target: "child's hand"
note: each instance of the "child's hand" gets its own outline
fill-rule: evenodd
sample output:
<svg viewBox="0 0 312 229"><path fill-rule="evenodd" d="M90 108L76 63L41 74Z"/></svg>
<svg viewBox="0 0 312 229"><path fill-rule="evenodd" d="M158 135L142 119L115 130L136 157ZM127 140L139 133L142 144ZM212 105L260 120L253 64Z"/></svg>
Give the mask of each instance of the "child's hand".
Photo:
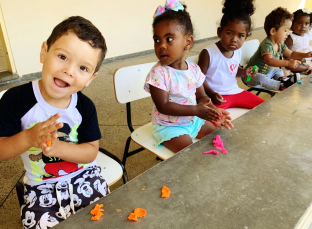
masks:
<svg viewBox="0 0 312 229"><path fill-rule="evenodd" d="M222 116L220 120L214 123L221 129L223 129L223 127L224 127L229 130L235 126L231 123L231 117L228 115L231 114L223 109L219 108L217 108L218 113Z"/></svg>
<svg viewBox="0 0 312 229"><path fill-rule="evenodd" d="M311 74L312 70L312 66L308 66L308 69L303 73L307 75Z"/></svg>
<svg viewBox="0 0 312 229"><path fill-rule="evenodd" d="M215 104L220 105L226 102L226 100L223 100L223 98L219 93L215 92L211 97L212 102Z"/></svg>
<svg viewBox="0 0 312 229"><path fill-rule="evenodd" d="M35 124L33 127L27 130L27 140L32 147L40 148L44 150L44 148L50 148L46 145L46 141L51 140L52 140L52 144L55 139L57 139L57 135L56 131L64 126L63 125L62 123L58 123L57 120L60 116L59 112L49 118L48 120Z"/></svg>
<svg viewBox="0 0 312 229"><path fill-rule="evenodd" d="M198 117L208 121L212 121L216 122L217 121L220 119L219 116L218 112L214 109L209 107L208 104L212 101L208 100L210 101L203 102L196 105L197 115Z"/></svg>
<svg viewBox="0 0 312 229"><path fill-rule="evenodd" d="M257 75L258 71L259 68L255 68L257 69L253 71L252 70L254 66L251 66L246 69L246 73L247 77L249 74L251 77L255 77Z"/></svg>
<svg viewBox="0 0 312 229"><path fill-rule="evenodd" d="M306 58L312 57L312 51L311 51L307 53L306 54Z"/></svg>
<svg viewBox="0 0 312 229"><path fill-rule="evenodd" d="M300 66L301 62L298 60L289 60L288 62L288 66L286 67L293 68L297 68L299 64Z"/></svg>

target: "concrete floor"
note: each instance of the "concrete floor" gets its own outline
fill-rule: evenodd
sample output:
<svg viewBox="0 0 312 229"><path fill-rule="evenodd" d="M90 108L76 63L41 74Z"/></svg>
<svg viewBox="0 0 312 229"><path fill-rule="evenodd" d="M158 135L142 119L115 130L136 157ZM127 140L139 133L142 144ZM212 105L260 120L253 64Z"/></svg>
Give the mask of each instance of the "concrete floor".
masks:
<svg viewBox="0 0 312 229"><path fill-rule="evenodd" d="M153 54L117 61L111 63L103 64L96 79L90 85L82 91L94 102L97 109L98 117L102 138L100 142L100 146L106 149L121 159L123 154L126 139L130 136L130 132L127 126L126 117L126 105L118 103L115 98L113 82L113 75L116 69L123 67L139 64L157 61L157 57ZM20 213L20 209L15 190L14 190L4 204L0 209L0 228L21 228ZM129 158L128 157L126 168L128 173L129 179L132 179L160 162L156 159L155 155L145 150ZM132 104L133 112L133 122L134 128L145 124L151 121L151 116L152 102L150 97L136 102ZM20 158L16 158L5 162L0 162L0 174L1 192L7 193L9 188L5 185L5 181L2 174L7 174L10 178L10 174L22 174L23 170L22 162ZM208 41L195 44L191 50L187 52L186 57L196 55L204 48L215 42L219 39L214 39ZM261 29L253 32L252 36L247 39L254 39L263 40L265 36L263 29ZM120 180L110 188L112 191L119 187L124 183ZM0 86L0 91L4 90L17 85L8 84L4 86ZM248 88L238 78L238 83L241 88L246 89ZM136 144L132 142L129 150L139 148ZM261 92L260 96L264 99L271 98L266 94Z"/></svg>

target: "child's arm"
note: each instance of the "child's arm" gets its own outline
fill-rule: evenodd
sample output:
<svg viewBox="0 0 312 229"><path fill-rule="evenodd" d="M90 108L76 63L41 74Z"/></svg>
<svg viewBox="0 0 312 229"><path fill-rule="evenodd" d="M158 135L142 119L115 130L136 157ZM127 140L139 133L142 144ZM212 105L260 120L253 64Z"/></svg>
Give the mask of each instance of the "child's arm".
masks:
<svg viewBox="0 0 312 229"><path fill-rule="evenodd" d="M61 128L62 128L63 124L56 121L61 115L58 113L49 118L48 120L35 124L32 128L28 129L22 131L17 134L10 137L0 137L0 145L5 147L0 147L0 160L8 160L20 155L32 147L41 148L43 153L48 157L57 157L69 162L78 163L90 163L95 159L98 152L99 145L99 141L77 144L72 144L64 142L58 140L56 131ZM50 147L46 145L46 141L51 140L53 141Z"/></svg>
<svg viewBox="0 0 312 229"><path fill-rule="evenodd" d="M97 155L99 148L99 140L98 140L91 142L77 144L73 144L56 139L56 140L52 141L52 143L50 147L45 145L42 149L43 150L43 154L48 157L57 157L69 162L86 164L91 162L94 161Z"/></svg>
<svg viewBox="0 0 312 229"><path fill-rule="evenodd" d="M310 52L305 53L294 51L289 50L291 49L287 49L282 52L285 56L290 58L291 59L302 60L300 59L308 58L312 57L312 51Z"/></svg>
<svg viewBox="0 0 312 229"><path fill-rule="evenodd" d="M204 84L204 88L206 95L210 98L211 98L213 103L216 104L220 105L226 102L226 101L223 100L222 96L218 93L212 90L211 88L205 80L203 86ZM207 50L205 49L201 51L201 52L199 55L198 65L200 68L203 74L207 74L205 73L208 71L210 60L209 54Z"/></svg>
<svg viewBox="0 0 312 229"><path fill-rule="evenodd" d="M41 143L41 148L44 155L48 157L55 157L60 158L66 161L76 163L81 163L85 164L94 161L97 155L99 147L99 140L94 141L90 142L86 142L77 144L73 144L66 142L58 140L56 134L56 138L52 141L50 146L48 146L46 141L42 142ZM61 116L58 112L56 115L55 115L57 119ZM53 124L58 124L56 119ZM53 134L53 132L49 133Z"/></svg>
<svg viewBox="0 0 312 229"><path fill-rule="evenodd" d="M263 56L265 63L270 66L275 67L283 67L296 68L301 62L297 60L282 60L274 58L273 58L272 54L267 54ZM284 52L287 50L288 50L287 48Z"/></svg>
<svg viewBox="0 0 312 229"><path fill-rule="evenodd" d="M204 119L210 118L208 114L210 109L207 104L207 102L202 102L196 105L183 105L172 102L169 101L169 97L167 92L154 86L150 85L150 90L151 96L156 107L159 112L166 115L177 116L197 116ZM215 116L219 117L218 116L217 113Z"/></svg>
<svg viewBox="0 0 312 229"><path fill-rule="evenodd" d="M38 123L31 128L22 131L12 136L8 137L0 137L0 160L7 160L11 159L20 155L29 149L29 148L34 147L41 148L41 144L46 142L48 140L54 140L57 138L57 134L53 132L62 127L62 123L55 123L58 118L59 118L59 114L56 114L44 122Z"/></svg>
<svg viewBox="0 0 312 229"><path fill-rule="evenodd" d="M289 50L291 49L287 49L282 52L284 56L285 56L291 59L301 60L302 59L312 57L312 52L306 52L308 53L293 51Z"/></svg>
<svg viewBox="0 0 312 229"><path fill-rule="evenodd" d="M292 36L288 36L285 42L285 43L289 50L291 50L291 49L293 46L293 41L291 37Z"/></svg>

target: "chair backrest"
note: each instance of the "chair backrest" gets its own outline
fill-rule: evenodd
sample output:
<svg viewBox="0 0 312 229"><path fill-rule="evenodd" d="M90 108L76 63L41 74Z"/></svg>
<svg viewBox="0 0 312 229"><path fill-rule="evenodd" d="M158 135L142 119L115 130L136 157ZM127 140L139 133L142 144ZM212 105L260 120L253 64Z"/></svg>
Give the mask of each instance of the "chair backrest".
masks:
<svg viewBox="0 0 312 229"><path fill-rule="evenodd" d="M0 100L3 95L7 90L3 90L5 91L1 91L0 94Z"/></svg>
<svg viewBox="0 0 312 229"><path fill-rule="evenodd" d="M186 59L189 61L191 61L197 64L198 63L198 59L199 59L198 55L193 55L195 56L191 56Z"/></svg>
<svg viewBox="0 0 312 229"><path fill-rule="evenodd" d="M241 48L241 54L242 54L241 58L240 65L243 66L247 64L249 60L257 50L259 46L259 40L256 39L252 39L254 40L245 41Z"/></svg>
<svg viewBox="0 0 312 229"><path fill-rule="evenodd" d="M150 96L151 95L144 90L144 85L147 75L151 69L157 62L152 62L154 63L149 63L120 68L115 71L114 76L114 85L116 100L120 103L125 103L130 102Z"/></svg>

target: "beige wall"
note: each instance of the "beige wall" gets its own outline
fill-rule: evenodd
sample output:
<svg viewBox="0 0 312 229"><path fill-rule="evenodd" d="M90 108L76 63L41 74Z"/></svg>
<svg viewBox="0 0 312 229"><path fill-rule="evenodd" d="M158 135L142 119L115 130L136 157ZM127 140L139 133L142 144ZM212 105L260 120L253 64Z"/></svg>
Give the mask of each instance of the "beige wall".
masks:
<svg viewBox="0 0 312 229"><path fill-rule="evenodd" d="M312 10L312 0L306 0L305 7L306 8L308 8Z"/></svg>
<svg viewBox="0 0 312 229"><path fill-rule="evenodd" d="M39 53L42 42L47 39L55 25L67 17L74 15L80 15L90 20L93 24L99 28L106 40L108 48L107 58L153 49L152 30L152 17L157 6L165 3L165 0L116 0L112 1L106 0L55 0L51 1L43 0L34 0L30 1L20 0L0 0L4 19L18 75L28 74L41 71L41 65L39 61ZM216 29L221 18L222 0L184 0L192 17L195 29L196 35L195 39L201 39L216 36ZM271 10L278 6L282 6L287 8L292 12L297 9L301 0L255 0L255 4L257 8L256 13L253 17L254 27L263 27L264 18Z"/></svg>

